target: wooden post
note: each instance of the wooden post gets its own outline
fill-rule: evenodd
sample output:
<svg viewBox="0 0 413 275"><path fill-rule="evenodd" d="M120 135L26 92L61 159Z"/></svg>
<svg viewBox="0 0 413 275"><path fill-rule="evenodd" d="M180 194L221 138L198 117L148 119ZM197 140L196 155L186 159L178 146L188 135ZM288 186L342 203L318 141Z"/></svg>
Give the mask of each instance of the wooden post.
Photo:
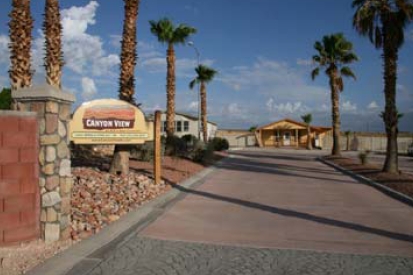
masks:
<svg viewBox="0 0 413 275"><path fill-rule="evenodd" d="M299 142L298 137L299 139L298 134L298 129L295 129L295 133L296 145L297 149L299 146Z"/></svg>
<svg viewBox="0 0 413 275"><path fill-rule="evenodd" d="M154 176L155 184L159 184L161 181L161 137L160 133L161 115L161 111L156 111L155 113L154 126Z"/></svg>

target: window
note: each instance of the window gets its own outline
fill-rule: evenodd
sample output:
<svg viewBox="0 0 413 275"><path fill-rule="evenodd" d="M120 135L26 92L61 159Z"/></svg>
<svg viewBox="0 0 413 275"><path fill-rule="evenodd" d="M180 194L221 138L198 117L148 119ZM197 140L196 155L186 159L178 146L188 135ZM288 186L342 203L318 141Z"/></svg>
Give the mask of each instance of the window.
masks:
<svg viewBox="0 0 413 275"><path fill-rule="evenodd" d="M184 121L184 132L189 132L189 121Z"/></svg>
<svg viewBox="0 0 413 275"><path fill-rule="evenodd" d="M182 121L177 121L177 127L176 131L178 132L182 132Z"/></svg>
<svg viewBox="0 0 413 275"><path fill-rule="evenodd" d="M165 120L162 124L161 122L161 132L166 132L167 127L167 123Z"/></svg>

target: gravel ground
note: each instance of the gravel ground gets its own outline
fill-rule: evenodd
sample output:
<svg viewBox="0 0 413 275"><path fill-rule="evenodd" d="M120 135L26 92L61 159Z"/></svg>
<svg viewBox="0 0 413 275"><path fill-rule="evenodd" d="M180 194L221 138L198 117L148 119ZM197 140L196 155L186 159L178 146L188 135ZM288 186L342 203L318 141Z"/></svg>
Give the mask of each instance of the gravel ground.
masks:
<svg viewBox="0 0 413 275"><path fill-rule="evenodd" d="M73 224L72 235L73 240L60 241L52 244L46 244L42 241L38 240L8 247L0 247L0 275L16 275L23 274L40 263L66 249L81 239L92 235L108 224L115 221L122 215L145 202L151 200L170 189L169 183L178 183L201 171L205 166L184 159L164 157L162 161L162 179L167 183L153 189L153 183L148 181L153 170L153 164L139 161L131 161L131 172L129 176L124 178L111 176L106 173L110 159L106 158L101 158L74 160L72 170L75 182L73 197L73 213L77 213ZM114 192L118 193L116 199L110 200ZM100 188L102 182L105 189ZM84 200L79 203L80 198ZM221 159L222 155L216 159ZM102 212L107 213L102 216Z"/></svg>
<svg viewBox="0 0 413 275"><path fill-rule="evenodd" d="M398 173L400 174L392 174L381 172L382 166L375 163L368 163L364 165L360 164L360 161L351 158L341 157L325 157L327 160L332 161L337 164L344 168L352 171L363 176L373 180L397 191L413 198L413 175L409 173L403 172Z"/></svg>

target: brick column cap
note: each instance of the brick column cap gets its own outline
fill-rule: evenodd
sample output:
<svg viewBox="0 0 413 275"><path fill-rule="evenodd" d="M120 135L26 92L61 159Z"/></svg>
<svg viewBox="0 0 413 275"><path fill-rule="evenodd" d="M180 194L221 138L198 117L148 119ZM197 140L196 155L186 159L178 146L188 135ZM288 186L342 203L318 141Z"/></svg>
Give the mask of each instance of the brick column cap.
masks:
<svg viewBox="0 0 413 275"><path fill-rule="evenodd" d="M33 86L28 88L18 89L12 91L12 98L21 101L30 101L45 100L49 100L53 99L57 101L62 101L71 103L75 102L75 95L61 90L53 86L46 84L41 84L43 85Z"/></svg>
<svg viewBox="0 0 413 275"><path fill-rule="evenodd" d="M0 116L4 117L8 116L21 117L32 117L36 118L37 117L37 113L35 112L23 111L5 110L0 110Z"/></svg>

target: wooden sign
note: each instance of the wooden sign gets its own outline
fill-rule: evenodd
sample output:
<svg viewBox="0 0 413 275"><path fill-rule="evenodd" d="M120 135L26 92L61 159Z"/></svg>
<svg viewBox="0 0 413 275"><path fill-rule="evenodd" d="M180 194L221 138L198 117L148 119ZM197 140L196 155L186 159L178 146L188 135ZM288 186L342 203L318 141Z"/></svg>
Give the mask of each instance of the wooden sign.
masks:
<svg viewBox="0 0 413 275"><path fill-rule="evenodd" d="M76 144L141 144L147 141L153 140L153 122L146 120L143 112L135 106L124 101L113 99L101 99L83 103L75 112L69 126L70 133L69 138Z"/></svg>

